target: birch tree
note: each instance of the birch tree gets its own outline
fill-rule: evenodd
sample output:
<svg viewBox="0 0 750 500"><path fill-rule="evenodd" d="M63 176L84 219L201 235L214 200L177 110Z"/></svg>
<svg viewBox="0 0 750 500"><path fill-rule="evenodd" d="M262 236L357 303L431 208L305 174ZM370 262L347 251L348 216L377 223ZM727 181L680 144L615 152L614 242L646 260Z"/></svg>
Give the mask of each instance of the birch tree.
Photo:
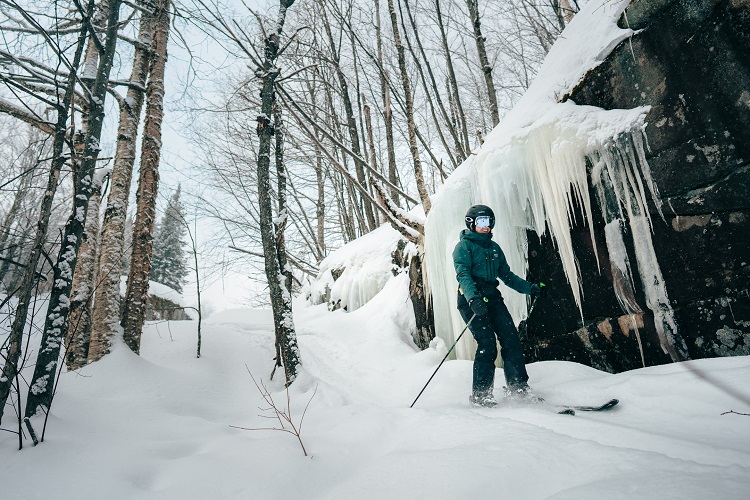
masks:
<svg viewBox="0 0 750 500"><path fill-rule="evenodd" d="M425 214L429 213L431 207L431 203L424 179L417 141L414 116L414 107L411 86L406 66L406 60L404 48L401 41L400 31L393 0L388 0L388 4L391 20L392 31L395 45L397 50L398 62L404 94L406 116L408 132L410 153L411 153L417 189L420 197Z"/></svg>
<svg viewBox="0 0 750 500"><path fill-rule="evenodd" d="M36 270L42 255L44 242L47 235L54 196L57 189L61 168L67 160L65 152L67 138L69 113L74 98L76 78L82 57L86 38L89 30L88 26L82 25L79 30L73 57L67 60L64 83L61 87L62 93L55 92L55 100L50 102L57 114L53 129L54 135L51 164L46 188L41 203L30 254L24 265L25 271L17 294L18 300L9 336L2 374L0 374L0 421L2 418L7 400L10 394L14 380L18 375L18 364L21 354L23 332L26 324L31 299L37 280ZM39 128L39 122L47 122L34 113L24 111L25 120ZM88 3L89 13L93 7L93 0ZM60 46L53 46L56 50L61 51ZM28 13L20 12L24 17ZM40 33L45 31L38 27Z"/></svg>
<svg viewBox="0 0 750 500"><path fill-rule="evenodd" d="M171 4L170 0L160 0L153 5L157 12L151 48L153 54L150 62L149 77L146 92L146 117L144 125L137 200L136 218L133 229L133 238L130 273L128 277L122 321L123 339L133 352L139 354L142 329L144 325L153 252L153 233L155 221L155 205L158 192L159 166L161 155L161 135L163 115L164 79L170 23L169 9ZM89 360L97 359L108 352L110 339L104 337L97 346L94 359L89 353Z"/></svg>
<svg viewBox="0 0 750 500"><path fill-rule="evenodd" d="M100 225L99 220L99 209L101 200L103 179L109 172L103 171L95 175L84 231L71 287L73 291L70 302L70 311L68 321L68 331L65 337L65 362L69 370L75 370L85 365L87 357L91 331L91 303L97 280L96 267L96 260Z"/></svg>
<svg viewBox="0 0 750 500"><path fill-rule="evenodd" d="M88 105L88 124L80 166L80 172L77 177L76 194L72 212L63 233L61 248L54 269L54 285L49 301L41 343L29 392L25 411L26 417L31 417L40 410L47 412L52 402L54 381L63 340L67 332L72 280L88 209L88 202L93 189L94 171L100 148L100 140L104 116L104 105L110 72L115 54L119 21L120 0L110 0L107 21L106 41L100 48L100 60Z"/></svg>
<svg viewBox="0 0 750 500"><path fill-rule="evenodd" d="M152 50L151 46L156 19L156 12L151 8L142 8L139 31L126 98L119 100L120 113L115 156L111 177L109 194L102 224L97 268L98 284L91 314L92 319L91 332L95 348L91 361L98 359L107 350L113 336L119 331L120 317L120 281L123 253L129 246L124 246L127 215L133 168L135 163L137 134L142 112L144 96Z"/></svg>

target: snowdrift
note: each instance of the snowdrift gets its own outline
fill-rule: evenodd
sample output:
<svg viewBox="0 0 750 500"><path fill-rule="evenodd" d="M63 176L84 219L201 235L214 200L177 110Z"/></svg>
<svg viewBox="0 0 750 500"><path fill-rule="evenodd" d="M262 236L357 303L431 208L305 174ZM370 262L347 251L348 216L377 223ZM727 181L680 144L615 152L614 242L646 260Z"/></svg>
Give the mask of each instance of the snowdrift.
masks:
<svg viewBox="0 0 750 500"><path fill-rule="evenodd" d="M564 361L530 364L531 384L551 403L594 403L615 396L622 401L611 413L558 415L551 405L516 406L504 403L496 409L476 409L467 405L471 375L471 361L449 361L443 366L413 410L408 407L446 351L439 338L430 349L418 352L409 341L405 281L403 277L391 280L370 302L353 312L328 312L326 305L295 304L303 369L288 393L292 415L298 421L309 401L301 436L311 457L305 458L294 436L270 430L245 431L232 427L267 428L279 424L262 416L264 405L247 371L268 386L278 404L286 405L282 380L268 381L274 353L269 311L232 311L213 316L203 329L203 357L195 359L195 322L151 323L144 333L140 358L120 344L105 358L74 373L63 373L43 444L16 452L17 438L9 432L0 432L2 498L216 499L343 499L505 497L530 499L671 498L744 499L750 483L750 416L750 405L741 403L713 384L695 376L693 368L734 391L745 391L750 369L748 356L655 367L614 375ZM7 419L2 428L13 429L13 420ZM504 384L498 369L496 387ZM41 418L33 422L41 430Z"/></svg>

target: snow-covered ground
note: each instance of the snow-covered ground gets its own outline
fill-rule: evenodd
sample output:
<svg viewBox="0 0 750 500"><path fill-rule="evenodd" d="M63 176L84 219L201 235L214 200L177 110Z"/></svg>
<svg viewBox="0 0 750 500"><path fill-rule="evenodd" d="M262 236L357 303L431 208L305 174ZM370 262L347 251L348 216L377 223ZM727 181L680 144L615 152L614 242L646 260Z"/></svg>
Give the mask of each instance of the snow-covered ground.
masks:
<svg viewBox="0 0 750 500"><path fill-rule="evenodd" d="M413 409L409 407L447 351L441 338L420 353L409 338L414 327L406 274L391 277L390 254L395 232L383 227L328 260L318 282L310 285L311 295L325 295L325 287L353 312L329 312L326 306L297 301L294 315L303 366L289 393L291 412L297 423L309 402L301 431L308 458L293 435L278 431L237 429L275 426L249 374L264 382L282 408L287 400L281 373L268 382L274 358L273 327L269 311L232 310L213 315L203 327L202 358L195 359L197 322L162 322L146 325L139 357L118 343L110 355L78 372L62 374L42 445L16 450L12 409L7 408L0 434L0 499L355 499L417 499L494 498L533 499L745 499L750 491L750 415L750 407L718 386L749 395L750 357L721 358L649 368L613 375L567 361L529 364L530 383L549 405L504 404L490 410L468 406L472 364L465 359L446 362ZM449 256L467 206L479 200L504 208L499 192L511 192L524 184L526 170L498 170L503 176L466 171L487 162L488 167L533 163L511 145L493 139L510 129L533 129L515 119L525 117L544 125L543 112L526 113L553 98L549 86L537 85L514 114L489 136L477 158L452 174L456 192L446 189L435 197L452 202L436 203L426 228L433 255ZM556 62L583 72L629 34L613 26L626 2L599 0L573 20L580 26L598 28L562 38L584 54ZM580 148L587 136L562 141L566 147L543 148L566 136L565 120L554 119L524 151L558 151L564 158L581 160L602 145ZM543 220L542 212L564 222L567 213L546 202L531 204L538 215L533 221L509 218L500 236L515 243L518 229ZM614 397L622 402L610 412L557 415L554 404L597 404ZM431 277L433 292L456 293L450 261ZM515 272L525 267L520 245L509 255ZM451 338L461 329L444 318L442 338ZM450 298L435 301L438 315L454 310ZM475 182L494 179L517 179L516 188L506 183ZM503 384L502 371L497 369L496 393ZM463 349L469 357L472 345L467 334ZM579 80L564 79L563 91ZM696 377L696 369L718 384ZM40 433L43 421L37 416L33 423ZM607 112L610 117L632 116L628 113ZM336 281L332 273L347 268ZM0 324L0 344L7 325ZM600 111L583 109L593 117Z"/></svg>
<svg viewBox="0 0 750 500"><path fill-rule="evenodd" d="M502 405L492 410L468 406L472 362L464 360L447 361L412 410L409 406L446 352L441 340L425 351L415 349L407 333L411 327L405 275L391 279L375 298L352 313L296 303L295 318L304 368L290 390L292 415L297 420L312 397L302 428L302 439L310 456L306 458L294 436L282 432L240 430L230 426L267 427L276 423L261 417L263 404L247 370L264 382L282 406L286 399L280 373L269 383L274 354L271 317L268 311L224 311L204 324L202 358L195 359L196 322L155 323L145 329L140 358L120 344L110 355L76 373L63 373L43 444L17 451L15 435L0 431L0 498L151 499L367 499L542 498L745 499L750 486L750 417L726 412L750 413L750 408L677 364L612 375L566 361L529 364L532 386L551 403L597 403L616 396L622 403L611 412L559 416L551 406ZM747 391L750 357L694 361L692 365L738 391ZM496 388L503 385L502 370L497 370ZM14 427L7 413L2 428Z"/></svg>

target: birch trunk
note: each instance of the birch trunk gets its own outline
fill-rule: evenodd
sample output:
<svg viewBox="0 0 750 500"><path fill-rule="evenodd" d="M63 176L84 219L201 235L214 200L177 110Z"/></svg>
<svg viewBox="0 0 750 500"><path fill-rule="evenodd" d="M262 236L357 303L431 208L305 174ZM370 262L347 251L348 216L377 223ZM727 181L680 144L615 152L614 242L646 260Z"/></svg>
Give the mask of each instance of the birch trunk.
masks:
<svg viewBox="0 0 750 500"><path fill-rule="evenodd" d="M446 32L443 22L440 0L435 0L436 14L439 29L441 36L441 41L446 59L446 66L448 70L447 78L449 83L448 88L449 95L452 95L452 100L455 117L457 118L456 127L459 131L460 135L463 139L463 144L457 144L457 148L467 152L471 150L465 116L458 90L458 85Z"/></svg>
<svg viewBox="0 0 750 500"><path fill-rule="evenodd" d="M94 291L93 286L96 273L94 267L96 263L98 248L96 242L99 237L99 210L101 194L101 183L94 185L89 202L89 212L93 212L97 215L87 217L73 277L70 310L68 320L68 330L65 336L65 358L68 369L73 370L85 366L91 325L91 301ZM93 95L100 57L99 50L94 36L90 36L86 48L80 79L89 93ZM109 0L100 0L94 8L91 23L97 38L105 34L109 5ZM84 119L74 138L74 149L85 148L84 140L88 132L89 122ZM72 168L74 175L74 187L81 185L79 176L83 175L80 159L74 159ZM79 193L74 191L74 197Z"/></svg>
<svg viewBox="0 0 750 500"><path fill-rule="evenodd" d="M95 184L89 202L89 213L87 218L74 274L72 286L73 291L68 322L69 326L65 341L65 359L68 370L77 370L86 364L91 332L91 303L95 289L96 277L96 259L98 252L99 218L102 184L102 179L95 179Z"/></svg>
<svg viewBox="0 0 750 500"><path fill-rule="evenodd" d="M430 94L430 88L420 63L417 66L428 102L437 132L448 155L454 169L466 159L466 153L462 147L455 128L451 126L451 120L446 110L429 60L421 40L418 27L412 13L409 0L404 0L404 2L416 44L427 71L429 77L434 100ZM456 157L451 153L451 149L442 131L443 127L438 119L437 113L435 109L435 104L437 104L442 118L453 138L456 149ZM408 38L406 38L411 53L415 60L419 60L414 52Z"/></svg>
<svg viewBox="0 0 750 500"><path fill-rule="evenodd" d="M276 61L287 10L295 0L280 0L279 7L278 21L274 31L266 37L263 65L259 70L262 75L261 112L257 119L257 131L259 138L259 148L257 174L259 201L260 227L264 257L265 269L270 291L270 296L274 317L276 336L280 343L279 348L285 372L287 386L296 379L297 367L300 362L291 309L291 295L287 284L288 278L286 266L282 267L285 258L280 255L280 248L283 252L283 227L285 216L280 222L278 234L274 234L274 228L270 182L270 165L271 141L275 132L271 118L274 114L276 97L275 82L279 72ZM283 175L283 158L276 157L276 169L282 168ZM275 151L277 155L281 152L278 140ZM282 204L283 194L279 192L279 199ZM279 188L285 189L282 183Z"/></svg>
<svg viewBox="0 0 750 500"><path fill-rule="evenodd" d="M322 154L319 147L315 144L316 164L316 183L317 187L316 216L317 223L316 228L317 243L318 253L317 257L318 261L322 261L326 254L325 233L325 171L324 171Z"/></svg>
<svg viewBox="0 0 750 500"><path fill-rule="evenodd" d="M161 146L161 130L163 114L164 80L170 20L169 16L170 0L162 0L155 5L155 27L151 46L152 54L149 69L149 77L146 94L146 116L143 133L139 181L137 195L137 206L136 219L133 229L133 246L122 320L123 338L132 351L138 354L148 298L148 291L153 253L153 233L155 221L155 204L158 191L159 169Z"/></svg>
<svg viewBox="0 0 750 500"><path fill-rule="evenodd" d="M357 157L361 156L361 147L360 140L346 78L340 64L340 51L336 47L335 42L322 0L318 0L321 12L323 16L325 29L331 49L331 61L334 66L341 91L346 117L346 123L351 143L352 150L356 153ZM364 226L364 232L368 232L376 227L372 205L365 200L362 200L366 222ZM354 158L355 168L358 180L360 184L366 187L367 185L364 166L358 158Z"/></svg>
<svg viewBox="0 0 750 500"><path fill-rule="evenodd" d="M123 245L132 175L136 154L136 142L150 60L150 50L155 20L153 13L143 12L140 23L139 32L130 79L131 85L128 89L126 99L121 104L115 158L111 178L109 195L102 225L98 266L98 274L99 284L94 301L92 313L91 340L93 347L89 362L98 360L109 350L115 333L119 331L120 315L120 280L123 253L126 249Z"/></svg>
<svg viewBox="0 0 750 500"><path fill-rule="evenodd" d="M390 89L383 59L380 10L380 5L379 0L375 0L377 57L379 66L384 70L378 73L380 78L381 94L383 105L384 121L388 162L388 178L391 184L395 186L398 182L393 129L393 122ZM400 206L398 191L391 187L391 197L396 204Z"/></svg>
<svg viewBox="0 0 750 500"><path fill-rule="evenodd" d="M485 43L485 39L482 34L480 18L477 0L466 0L473 29L479 59L487 89L493 128L499 123L499 113L496 92L492 75L492 68L487 55Z"/></svg>
<svg viewBox="0 0 750 500"><path fill-rule="evenodd" d="M426 216L431 208L431 203L424 179L421 162L419 156L416 134L416 128L414 119L413 98L407 70L404 49L402 44L395 10L393 0L388 0L388 3L394 40L397 50L399 66L404 93L409 142L417 187L425 214Z"/></svg>
<svg viewBox="0 0 750 500"><path fill-rule="evenodd" d="M325 181L326 173L323 162L323 154L317 142L313 140L313 145L315 153L315 167L317 192L316 207L316 225L315 232L316 248L315 257L319 263L326 255L325 236ZM310 102L315 103L318 93L317 86L315 85L317 73L313 73L313 81L308 80L307 85L308 91L310 98ZM319 120L318 115L317 106L313 106L312 111L315 120Z"/></svg>
<svg viewBox="0 0 750 500"><path fill-rule="evenodd" d="M96 162L100 151L100 139L104 117L104 106L109 78L115 54L119 21L120 0L111 0L109 4L106 41L100 59L89 105L88 127L84 142L84 150L80 165L81 169L72 212L66 224L61 242L61 248L53 271L54 279L44 326L41 343L28 395L25 413L26 417L34 415L40 410L48 412L52 402L55 376L63 340L67 333L71 286L87 214L89 201L93 188L93 180Z"/></svg>
<svg viewBox="0 0 750 500"><path fill-rule="evenodd" d="M363 108L364 113L366 128L367 139L370 147L370 164L372 169L377 169L377 163L375 151L375 146L373 130L371 116L371 112L369 107L366 103ZM385 202L380 194L380 191L376 188L374 194L380 205L385 207ZM387 222L387 218L385 214L381 212L379 220L380 224Z"/></svg>
<svg viewBox="0 0 750 500"><path fill-rule="evenodd" d="M78 45L71 66L62 100L57 107L57 119L53 144L52 160L46 189L42 201L31 252L28 258L18 294L18 300L8 340L8 346L2 373L0 373L0 422L14 381L18 373L18 362L20 358L23 333L26 323L31 299L36 283L36 271L47 235L53 200L58 184L61 168L67 159L64 152L66 142L67 124L73 96L77 70L82 58L87 28L83 27L80 34Z"/></svg>

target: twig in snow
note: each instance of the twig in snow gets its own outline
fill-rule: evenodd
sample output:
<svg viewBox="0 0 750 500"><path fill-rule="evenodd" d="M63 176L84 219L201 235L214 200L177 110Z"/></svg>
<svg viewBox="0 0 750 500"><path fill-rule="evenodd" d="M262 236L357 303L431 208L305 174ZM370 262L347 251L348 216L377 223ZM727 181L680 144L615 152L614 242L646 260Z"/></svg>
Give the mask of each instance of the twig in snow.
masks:
<svg viewBox="0 0 750 500"><path fill-rule="evenodd" d="M266 408L259 408L261 411L271 413L270 415L258 415L264 418L276 419L279 423L279 427L249 428L231 425L230 427L242 430L248 430L252 431L261 430L272 430L284 432L294 435L297 439L302 449L305 456L309 456L301 439L301 435L302 425L308 408L317 391L317 385L300 418L296 425L291 414L290 396L288 385L286 388L286 409L281 408L277 405L268 389L263 383L256 381L246 364L246 367L257 389L260 393L268 407Z"/></svg>

